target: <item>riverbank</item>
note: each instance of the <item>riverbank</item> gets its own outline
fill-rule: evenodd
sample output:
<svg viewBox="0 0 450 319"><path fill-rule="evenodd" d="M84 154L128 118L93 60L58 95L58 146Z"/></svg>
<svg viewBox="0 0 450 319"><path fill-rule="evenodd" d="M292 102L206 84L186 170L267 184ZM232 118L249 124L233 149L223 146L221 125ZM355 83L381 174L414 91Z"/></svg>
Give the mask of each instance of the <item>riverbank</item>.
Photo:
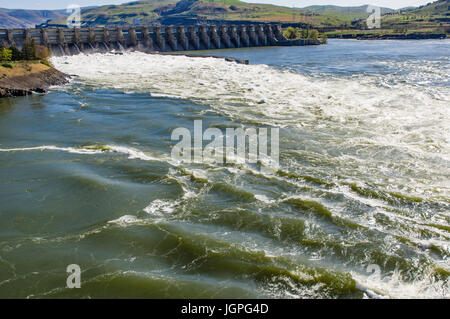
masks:
<svg viewBox="0 0 450 319"><path fill-rule="evenodd" d="M24 62L6 63L0 66L0 98L4 97L25 96L34 93L45 93L50 86L67 84L69 76L55 69L49 65L36 61L32 62Z"/></svg>
<svg viewBox="0 0 450 319"><path fill-rule="evenodd" d="M354 33L338 33L334 32L332 33L327 33L328 39L347 39L370 40L419 40L442 39L446 39L447 35L444 33L422 33L418 32L410 33L383 33L379 32L375 33L366 32Z"/></svg>

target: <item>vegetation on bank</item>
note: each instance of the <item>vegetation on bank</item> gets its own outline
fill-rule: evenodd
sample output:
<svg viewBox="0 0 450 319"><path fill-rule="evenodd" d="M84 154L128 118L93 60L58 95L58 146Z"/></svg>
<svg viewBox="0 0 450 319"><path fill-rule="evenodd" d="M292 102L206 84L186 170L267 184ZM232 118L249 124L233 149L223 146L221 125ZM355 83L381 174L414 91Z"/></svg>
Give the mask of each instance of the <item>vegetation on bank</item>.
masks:
<svg viewBox="0 0 450 319"><path fill-rule="evenodd" d="M0 78L24 75L45 70L51 67L48 59L51 54L50 50L46 47L39 45L37 45L32 41L25 40L20 51L16 46L4 47L0 45Z"/></svg>
<svg viewBox="0 0 450 319"><path fill-rule="evenodd" d="M408 35L412 34L423 35L434 35L438 34L445 35L448 39L450 36L450 28L444 29L417 29L397 28L392 29L385 29L363 30L339 30L326 32L324 34L330 38L357 38L361 36L378 36L380 37L386 35L390 36L391 35Z"/></svg>
<svg viewBox="0 0 450 319"><path fill-rule="evenodd" d="M16 46L4 47L0 45L0 61L4 62L13 61L18 61L25 60L23 61L42 60L47 60L50 55L51 55L51 51L47 47L35 44L34 40L25 40L20 51Z"/></svg>
<svg viewBox="0 0 450 319"><path fill-rule="evenodd" d="M327 35L325 34L320 35L319 31L314 29L310 29L308 28L304 29L291 27L287 27L283 32L284 37L289 40L304 39L319 40L319 37L322 44L326 44L327 42Z"/></svg>
<svg viewBox="0 0 450 319"><path fill-rule="evenodd" d="M438 0L417 8L414 8L388 13L382 16L382 29L415 29L417 30L422 29L433 29L438 33L445 33L445 28L449 28L449 14L450 0Z"/></svg>
<svg viewBox="0 0 450 319"><path fill-rule="evenodd" d="M450 0L438 0L416 8L408 8L391 12L384 12L381 18L381 29L377 29L369 30L364 19L358 21L354 21L350 27L343 26L334 30L329 30L326 34L330 37L351 37L356 38L360 36L371 36L373 37L410 35L415 34L419 36L433 35L446 35L447 38L450 37L450 19L449 14Z"/></svg>
<svg viewBox="0 0 450 319"><path fill-rule="evenodd" d="M43 71L50 69L49 66L42 63L38 60L34 61L27 61L5 62L0 64L0 79L5 78L20 76L27 75Z"/></svg>

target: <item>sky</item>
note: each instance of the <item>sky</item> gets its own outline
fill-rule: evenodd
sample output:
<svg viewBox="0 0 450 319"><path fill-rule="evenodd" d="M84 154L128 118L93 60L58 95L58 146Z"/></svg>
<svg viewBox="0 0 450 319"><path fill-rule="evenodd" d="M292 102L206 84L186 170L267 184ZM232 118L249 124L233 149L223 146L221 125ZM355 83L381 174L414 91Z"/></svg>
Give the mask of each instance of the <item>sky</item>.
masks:
<svg viewBox="0 0 450 319"><path fill-rule="evenodd" d="M370 4L385 7L396 9L411 6L419 6L433 1L431 0L247 0L244 2L261 3L268 3L292 7L294 6L299 8L311 5L316 5L331 4L341 6L357 6L366 4ZM40 0L36 1L30 0L0 0L0 8L36 9L38 10L53 9L62 9L71 4L77 4L81 6L87 6L111 4L118 4L132 1L116 0Z"/></svg>

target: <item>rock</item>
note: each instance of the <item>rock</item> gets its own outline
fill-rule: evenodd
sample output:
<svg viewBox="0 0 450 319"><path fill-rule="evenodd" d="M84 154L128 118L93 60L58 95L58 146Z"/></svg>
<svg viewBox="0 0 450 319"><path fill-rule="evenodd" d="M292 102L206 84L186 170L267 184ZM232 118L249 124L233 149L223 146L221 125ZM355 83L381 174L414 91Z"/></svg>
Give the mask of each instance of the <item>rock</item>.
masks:
<svg viewBox="0 0 450 319"><path fill-rule="evenodd" d="M68 83L70 76L63 73L53 68L47 70L22 76L8 77L0 79L0 98L3 97L24 96L32 94L33 92L38 93L46 93L48 88L51 86L63 85Z"/></svg>

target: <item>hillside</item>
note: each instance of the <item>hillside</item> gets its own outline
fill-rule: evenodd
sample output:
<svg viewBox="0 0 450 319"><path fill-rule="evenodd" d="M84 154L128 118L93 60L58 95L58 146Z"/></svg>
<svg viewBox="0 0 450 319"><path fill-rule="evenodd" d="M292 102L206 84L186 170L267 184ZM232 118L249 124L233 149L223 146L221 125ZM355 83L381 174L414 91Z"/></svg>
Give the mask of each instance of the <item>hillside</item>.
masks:
<svg viewBox="0 0 450 319"><path fill-rule="evenodd" d="M330 5L315 5L311 6L305 7L301 9L312 12L322 14L338 14L359 15L367 16L367 11L368 5L359 6L351 7L345 7ZM396 11L396 10L388 8L381 8L381 14L392 13Z"/></svg>
<svg viewBox="0 0 450 319"><path fill-rule="evenodd" d="M366 5L357 7L323 6L317 5L304 8L292 8L268 4L247 3L239 0L143 0L117 5L109 5L82 9L82 26L114 26L137 25L186 25L210 23L217 23L274 22L301 27L311 26L325 31L344 30L360 30L366 28L366 20L369 15ZM382 29L378 32L391 31L406 32L411 30L429 32L445 32L449 26L449 12L450 0L442 0L417 8L405 8L401 10L394 10L387 8L382 8ZM64 11L0 10L0 27L30 27L51 18L49 22L41 24L41 27L53 27L67 24ZM1 14L7 14L5 19Z"/></svg>
<svg viewBox="0 0 450 319"><path fill-rule="evenodd" d="M67 16L66 10L30 10L10 9L6 9L0 8L0 28L29 28L33 27L37 24L40 24L46 21L61 18Z"/></svg>
<svg viewBox="0 0 450 319"><path fill-rule="evenodd" d="M131 2L120 5L107 5L90 8L83 8L81 11L82 17L82 26L98 26L115 25L144 24L154 24L161 16L158 11L159 8L170 6L174 6L179 0L144 0L140 1ZM57 26L65 24L65 18L57 18L41 25L41 27L50 27L55 25Z"/></svg>
<svg viewBox="0 0 450 319"><path fill-rule="evenodd" d="M268 4L256 4L235 0L144 0L118 5L103 6L82 11L83 26L127 25L132 24L194 24L207 21L230 21L275 22L305 24L324 27L334 27L344 25L350 25L353 21L369 15L362 12L365 7L351 8L342 8L342 12L332 12L328 11L320 14L311 9L292 8ZM57 19L50 22L49 26L63 24L65 19Z"/></svg>
<svg viewBox="0 0 450 319"><path fill-rule="evenodd" d="M447 28L450 24L450 0L440 0L430 4L416 8L408 9L397 12L384 15L382 21L382 27L387 28L402 29L419 29L442 28Z"/></svg>
<svg viewBox="0 0 450 319"><path fill-rule="evenodd" d="M324 26L340 26L349 27L355 24L355 22L363 19L367 19L370 13L367 12L368 5L350 7L346 7L331 5L314 5L306 7L302 8L302 10L321 16L321 21ZM395 10L388 8L381 8L381 14L391 13L395 12Z"/></svg>

